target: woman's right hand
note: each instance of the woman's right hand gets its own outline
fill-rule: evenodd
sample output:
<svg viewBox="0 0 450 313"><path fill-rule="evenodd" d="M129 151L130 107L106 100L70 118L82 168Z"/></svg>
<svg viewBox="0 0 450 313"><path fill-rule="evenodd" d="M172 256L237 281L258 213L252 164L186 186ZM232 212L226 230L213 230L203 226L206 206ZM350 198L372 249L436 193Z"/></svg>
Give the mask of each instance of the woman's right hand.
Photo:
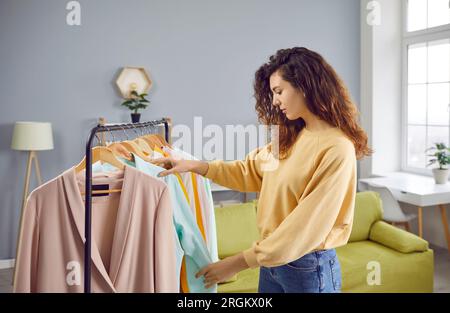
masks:
<svg viewBox="0 0 450 313"><path fill-rule="evenodd" d="M208 164L202 161L192 160L177 159L172 157L163 157L165 158L160 158L152 160L153 164L166 168L166 170L159 173L158 176L161 177L176 173L180 173L192 171L201 175L205 175L208 169Z"/></svg>

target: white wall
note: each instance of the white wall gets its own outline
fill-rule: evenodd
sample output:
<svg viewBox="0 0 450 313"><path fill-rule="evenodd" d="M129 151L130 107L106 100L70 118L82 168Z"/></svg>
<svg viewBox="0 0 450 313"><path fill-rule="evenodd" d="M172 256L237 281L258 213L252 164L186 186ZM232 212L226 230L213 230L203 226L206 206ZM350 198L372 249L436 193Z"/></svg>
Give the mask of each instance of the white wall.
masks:
<svg viewBox="0 0 450 313"><path fill-rule="evenodd" d="M372 171L375 174L400 170L401 166L401 77L401 50L402 28L401 0L377 0L380 4L381 14L381 24L373 27L373 123L372 127L373 133L373 141L374 147L377 151L373 160Z"/></svg>
<svg viewBox="0 0 450 313"><path fill-rule="evenodd" d="M368 20L368 14L376 14L373 9L367 9L369 3L375 1L361 0L361 101L362 125L367 131L370 138L370 143L375 152L370 159L361 164L361 177L367 177L387 172L400 170L401 166L401 42L402 38L401 25L401 0L378 0L380 17L379 24L369 25Z"/></svg>

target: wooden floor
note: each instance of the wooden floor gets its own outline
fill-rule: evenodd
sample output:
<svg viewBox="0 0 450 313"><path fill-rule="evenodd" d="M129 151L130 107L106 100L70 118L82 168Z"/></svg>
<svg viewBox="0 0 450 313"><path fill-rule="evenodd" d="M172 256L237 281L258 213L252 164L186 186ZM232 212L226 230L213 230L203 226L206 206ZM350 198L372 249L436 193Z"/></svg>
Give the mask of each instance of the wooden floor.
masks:
<svg viewBox="0 0 450 313"><path fill-rule="evenodd" d="M441 293L450 293L450 252L446 249L434 246L430 246L434 251L435 266L434 275L434 292Z"/></svg>
<svg viewBox="0 0 450 313"><path fill-rule="evenodd" d="M435 261L434 286L434 292L439 293L450 293L450 254L447 249L440 248L440 247L433 246L431 247L434 251ZM12 269L4 269L0 271L0 293L7 293L12 291Z"/></svg>

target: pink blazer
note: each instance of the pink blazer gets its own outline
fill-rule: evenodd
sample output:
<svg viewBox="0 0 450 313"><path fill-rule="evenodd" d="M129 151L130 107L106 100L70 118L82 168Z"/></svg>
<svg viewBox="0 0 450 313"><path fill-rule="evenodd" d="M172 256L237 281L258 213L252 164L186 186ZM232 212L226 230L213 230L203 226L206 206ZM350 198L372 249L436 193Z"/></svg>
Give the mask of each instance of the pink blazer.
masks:
<svg viewBox="0 0 450 313"><path fill-rule="evenodd" d="M92 198L92 256L91 279L93 292L179 292L176 269L173 217L168 187L165 183L127 165L123 171L93 174L93 184L108 184L110 189L122 188L122 192ZM34 190L28 198L24 213L19 239L14 286L14 292L83 292L84 218L85 204L80 191L84 189L84 171L76 174L75 169L71 168L52 180Z"/></svg>

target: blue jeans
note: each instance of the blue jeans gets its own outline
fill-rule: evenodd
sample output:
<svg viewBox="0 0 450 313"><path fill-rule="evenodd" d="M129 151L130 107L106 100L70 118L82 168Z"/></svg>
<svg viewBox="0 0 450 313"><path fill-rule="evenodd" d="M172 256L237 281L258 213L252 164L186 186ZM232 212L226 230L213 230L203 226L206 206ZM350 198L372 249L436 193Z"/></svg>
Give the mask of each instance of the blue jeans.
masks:
<svg viewBox="0 0 450 313"><path fill-rule="evenodd" d="M309 253L296 260L281 266L271 267L261 267L260 272L258 292L261 293L338 293L341 289L341 272L340 265L334 248L329 250L322 250Z"/></svg>

